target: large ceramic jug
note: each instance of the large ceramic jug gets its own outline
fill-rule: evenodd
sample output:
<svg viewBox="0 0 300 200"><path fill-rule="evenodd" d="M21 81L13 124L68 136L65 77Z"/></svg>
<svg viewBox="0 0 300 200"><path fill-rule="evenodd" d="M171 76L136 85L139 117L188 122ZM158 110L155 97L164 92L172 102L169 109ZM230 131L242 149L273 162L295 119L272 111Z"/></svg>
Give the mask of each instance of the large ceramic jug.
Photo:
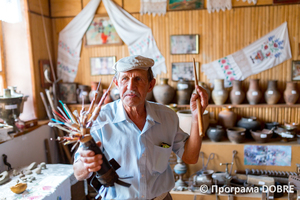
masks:
<svg viewBox="0 0 300 200"><path fill-rule="evenodd" d="M247 99L249 103L249 104L254 105L259 103L262 97L262 93L260 89L259 88L259 79L250 79L249 90L248 88L247 95Z"/></svg>
<svg viewBox="0 0 300 200"><path fill-rule="evenodd" d="M178 83L177 86L177 93L176 91L177 97L177 104L180 105L189 105L192 92L192 87L190 83L182 78L180 78Z"/></svg>
<svg viewBox="0 0 300 200"><path fill-rule="evenodd" d="M266 100L267 104L272 104L270 105L276 104L279 100L281 96L281 95L277 87L277 82L279 81L275 80L269 80L268 83L268 87L266 91L265 92L265 102Z"/></svg>
<svg viewBox="0 0 300 200"><path fill-rule="evenodd" d="M224 87L224 79L215 79L214 82L214 88L212 92L212 98L215 104L217 105L221 105L225 103L228 97L228 92Z"/></svg>
<svg viewBox="0 0 300 200"><path fill-rule="evenodd" d="M160 80L160 84L155 86L153 89L153 93L155 100L159 103L167 105L170 104L174 97L175 91L175 89L171 86L168 83L168 78L161 78Z"/></svg>
<svg viewBox="0 0 300 200"><path fill-rule="evenodd" d="M231 91L230 93L230 97L231 103L235 105L240 104L242 103L245 97L245 93L242 89L242 81L237 80L233 80L232 82L233 86Z"/></svg>
<svg viewBox="0 0 300 200"><path fill-rule="evenodd" d="M222 107L222 111L220 112L219 112L218 116L218 120L219 124L223 126L225 129L233 127L235 127L236 122L237 118L237 114L232 111L230 106L228 107L224 107L226 106Z"/></svg>
<svg viewBox="0 0 300 200"><path fill-rule="evenodd" d="M287 82L286 88L284 92L284 99L286 103L286 104L291 105L295 104L297 101L299 97L299 93L297 89L297 83L292 81L288 81L290 82Z"/></svg>

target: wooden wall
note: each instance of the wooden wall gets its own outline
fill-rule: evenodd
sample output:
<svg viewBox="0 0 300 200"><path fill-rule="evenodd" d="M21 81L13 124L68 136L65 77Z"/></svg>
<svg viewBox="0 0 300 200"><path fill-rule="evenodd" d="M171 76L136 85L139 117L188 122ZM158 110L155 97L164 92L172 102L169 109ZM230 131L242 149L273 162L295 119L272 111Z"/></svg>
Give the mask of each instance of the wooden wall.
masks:
<svg viewBox="0 0 300 200"><path fill-rule="evenodd" d="M291 64L292 60L300 59L298 45L300 42L299 25L300 21L300 4L280 5L272 5L272 0L258 0L257 5L249 4L246 2L233 0L233 9L209 14L206 9L200 10L178 11L168 11L165 16L139 15L139 9L140 5L138 0L115 0L115 2L129 12L140 21L151 28L159 49L166 60L167 69L167 73L158 76L157 79L162 77L169 78L169 84L176 88L177 82L171 81L171 62L191 62L193 57L201 64L207 63L233 53L241 49L255 41L280 25L287 20L292 55L291 59L273 68L247 78L243 83L243 88L247 90L250 78L256 78L260 79L260 88L264 91L267 86L268 79L277 79L279 88L283 93L285 86L285 82L291 79ZM117 60L129 55L127 45L123 45L96 47L82 47L81 57L75 82L81 84L90 85L92 81L98 81L101 77L105 89L113 76L90 76L90 57L105 56L116 56ZM80 11L90 0L50 0L51 24L47 25L52 29L52 43L54 51L54 61L57 57L57 52L58 34ZM200 53L196 55L170 55L170 35L174 34L200 34ZM107 12L101 2L96 14L104 14ZM209 82L204 74L200 73L200 81ZM32 14L31 18L41 22L40 17ZM38 28L32 28L32 34L37 36ZM31 8L38 12L33 1ZM45 0L43 4L46 8L47 2ZM255 112L250 109L246 112ZM38 24L37 26L41 29L41 24ZM283 109L278 109L282 112L286 111ZM259 112L264 112L262 107ZM40 54L34 50L34 54ZM45 42L39 40L37 43Z"/></svg>

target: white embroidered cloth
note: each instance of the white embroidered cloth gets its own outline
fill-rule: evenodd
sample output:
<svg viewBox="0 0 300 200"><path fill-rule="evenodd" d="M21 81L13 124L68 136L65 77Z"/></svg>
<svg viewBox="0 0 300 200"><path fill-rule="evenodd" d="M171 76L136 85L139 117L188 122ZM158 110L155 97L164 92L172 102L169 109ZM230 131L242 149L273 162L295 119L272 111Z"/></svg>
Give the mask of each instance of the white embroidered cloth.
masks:
<svg viewBox="0 0 300 200"><path fill-rule="evenodd" d="M93 18L97 8L101 0L91 0L79 14L59 33L58 55L57 64L57 70L58 78L61 78L65 82L74 82L77 72L80 59L80 54L82 43L82 38L84 35Z"/></svg>
<svg viewBox="0 0 300 200"><path fill-rule="evenodd" d="M151 29L139 21L119 6L114 3L113 1L109 0L103 0L103 2L110 18L117 32L121 38L128 47L130 55L140 55L151 58L156 62L152 68L154 76L158 75L162 72L166 73L165 59L160 52L156 45L156 43L152 33Z"/></svg>
<svg viewBox="0 0 300 200"><path fill-rule="evenodd" d="M161 15L161 14L164 15L166 14L167 4L167 0L140 0L140 13L141 15L146 14L153 14L155 16L156 14Z"/></svg>
<svg viewBox="0 0 300 200"><path fill-rule="evenodd" d="M291 52L288 34L287 21L281 25L266 35L251 44L243 49L232 54L207 64L202 64L201 71L205 73L211 83L213 83L214 79L224 79L225 87L232 87L231 80L243 80L252 74L256 74L273 67L291 58Z"/></svg>
<svg viewBox="0 0 300 200"><path fill-rule="evenodd" d="M4 21L8 23L17 23L22 21L22 14L21 9L20 0L0 0L0 20Z"/></svg>
<svg viewBox="0 0 300 200"><path fill-rule="evenodd" d="M209 13L216 11L219 12L219 10L221 10L225 11L226 7L229 11L232 7L232 5L231 0L207 0L207 9Z"/></svg>
<svg viewBox="0 0 300 200"><path fill-rule="evenodd" d="M241 0L244 2L248 1L249 5L252 1L254 5L255 4L257 3L257 0ZM238 1L240 0L236 0Z"/></svg>

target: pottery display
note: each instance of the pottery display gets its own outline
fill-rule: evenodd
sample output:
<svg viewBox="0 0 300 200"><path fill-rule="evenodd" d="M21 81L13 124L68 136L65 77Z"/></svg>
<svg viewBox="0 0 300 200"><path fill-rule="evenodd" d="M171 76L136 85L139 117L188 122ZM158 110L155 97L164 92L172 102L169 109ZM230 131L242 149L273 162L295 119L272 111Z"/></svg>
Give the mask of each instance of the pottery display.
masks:
<svg viewBox="0 0 300 200"><path fill-rule="evenodd" d="M98 82L92 82L91 85L91 91L89 93L89 99L91 103L96 93L98 92L97 97L95 101L95 104L98 104L103 94L103 91L101 83L98 89L98 90L97 92Z"/></svg>
<svg viewBox="0 0 300 200"><path fill-rule="evenodd" d="M160 84L155 86L153 89L153 94L156 102L167 105L170 104L174 97L175 91L175 89L171 86L168 83L168 78L161 78L160 80Z"/></svg>
<svg viewBox="0 0 300 200"><path fill-rule="evenodd" d="M272 128L276 128L275 129L279 126L279 123L277 122L266 122L265 124L265 128L271 130Z"/></svg>
<svg viewBox="0 0 300 200"><path fill-rule="evenodd" d="M242 81L237 80L233 80L232 83L233 86L231 91L230 94L230 99L231 103L235 105L240 104L242 103L245 97L245 93L242 88Z"/></svg>
<svg viewBox="0 0 300 200"><path fill-rule="evenodd" d="M82 104L82 102L83 100L85 104L86 104L90 103L89 98L90 87L86 85L78 85L77 92L77 99L78 103Z"/></svg>
<svg viewBox="0 0 300 200"><path fill-rule="evenodd" d="M116 86L114 87L110 90L110 96L113 101L115 101L119 99L120 99L120 94L119 90Z"/></svg>
<svg viewBox="0 0 300 200"><path fill-rule="evenodd" d="M228 92L224 87L224 79L215 79L214 82L214 88L212 92L212 98L215 104L217 105L221 105L225 103L228 97Z"/></svg>
<svg viewBox="0 0 300 200"><path fill-rule="evenodd" d="M189 105L192 92L192 85L187 81L182 78L180 78L178 83L177 84L177 92L176 90L177 104L180 105Z"/></svg>
<svg viewBox="0 0 300 200"><path fill-rule="evenodd" d="M295 128L296 133L300 132L300 124L295 122L291 122L293 123L284 123L284 128L288 130L294 130Z"/></svg>
<svg viewBox="0 0 300 200"><path fill-rule="evenodd" d="M257 130L261 130L261 125L260 121L258 121L256 117L242 117L237 123L237 127L241 127L246 129L246 134L247 138L251 138L251 135L250 130L256 131Z"/></svg>
<svg viewBox="0 0 300 200"><path fill-rule="evenodd" d="M216 125L218 126L210 126L207 131L207 135L211 141L216 142L217 142L221 141L224 137L226 133L225 132L225 131L222 126Z"/></svg>
<svg viewBox="0 0 300 200"><path fill-rule="evenodd" d="M222 111L220 112L219 112L218 116L218 120L219 124L225 128L225 129L229 128L234 127L236 123L237 117L236 113L235 113L230 109L233 108L229 106L227 107L223 106L225 107L222 107Z"/></svg>
<svg viewBox="0 0 300 200"><path fill-rule="evenodd" d="M266 103L271 105L276 104L279 100L281 96L281 95L278 89L277 84L278 81L276 80L269 80L268 83L268 87L264 94Z"/></svg>
<svg viewBox="0 0 300 200"><path fill-rule="evenodd" d="M297 135L295 129L296 128L293 128L289 129L289 130L283 127L278 127L275 131L274 129L274 133L278 134L281 138L281 142L288 142L292 140L294 140L295 136Z"/></svg>
<svg viewBox="0 0 300 200"><path fill-rule="evenodd" d="M287 82L285 91L284 92L284 99L287 105L292 105L296 103L299 97L299 93L297 89L297 83L292 81L288 81L290 82Z"/></svg>
<svg viewBox="0 0 300 200"><path fill-rule="evenodd" d="M248 104L254 105L259 103L262 97L262 93L260 89L259 88L259 79L250 79L249 89L248 90L246 94L248 102L250 103Z"/></svg>
<svg viewBox="0 0 300 200"><path fill-rule="evenodd" d="M252 138L257 142L260 143L264 143L268 141L269 141L273 134L273 131L272 130L264 129L263 130L259 130L255 131L250 130Z"/></svg>
<svg viewBox="0 0 300 200"><path fill-rule="evenodd" d="M226 130L227 132L228 139L233 143L242 143L244 142L246 137L245 138L245 133L246 129L245 128L237 127L231 127L233 128L229 128Z"/></svg>
<svg viewBox="0 0 300 200"><path fill-rule="evenodd" d="M192 115L191 110L187 109L189 110L181 110L177 111L177 113L179 120L179 127L185 132L189 134L190 134L192 119ZM203 114L202 121L203 119L203 130L205 133L209 125L209 111L205 110Z"/></svg>
<svg viewBox="0 0 300 200"><path fill-rule="evenodd" d="M10 187L11 191L17 194L19 194L25 191L27 187L27 183L19 183L14 186Z"/></svg>

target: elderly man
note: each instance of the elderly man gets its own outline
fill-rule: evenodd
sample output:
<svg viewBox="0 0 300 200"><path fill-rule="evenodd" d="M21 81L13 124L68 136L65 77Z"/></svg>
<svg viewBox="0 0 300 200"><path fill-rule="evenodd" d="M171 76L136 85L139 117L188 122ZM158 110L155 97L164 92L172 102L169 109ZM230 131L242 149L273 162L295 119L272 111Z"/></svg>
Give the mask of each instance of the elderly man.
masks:
<svg viewBox="0 0 300 200"><path fill-rule="evenodd" d="M179 127L179 120L175 112L167 107L157 103L145 101L147 93L152 91L156 81L153 77L151 67L155 64L152 59L139 56L130 56L119 60L114 66L116 73L116 77L114 81L120 92L121 99L108 104L103 107L99 116L91 131L93 137L98 144L109 161L113 157L122 167L116 171L120 177L133 177L124 181L132 185L128 188L115 184L116 197L111 187L99 189L103 199L130 199L134 200L143 199L147 199L168 200L173 198L168 192L174 187L174 179L172 170L168 163L168 160L172 151L178 155L186 163L191 164L195 164L198 160L202 139L199 135L197 106L196 101L199 97L202 105L202 111L204 111L208 104L208 96L204 89L198 86L196 87L198 94L193 94L191 98L190 105L192 113L192 124L190 136L182 131ZM79 181L88 178L92 172L96 172L101 168L102 160L102 155L94 155L94 152L86 150L79 149L74 163L74 174Z"/></svg>

